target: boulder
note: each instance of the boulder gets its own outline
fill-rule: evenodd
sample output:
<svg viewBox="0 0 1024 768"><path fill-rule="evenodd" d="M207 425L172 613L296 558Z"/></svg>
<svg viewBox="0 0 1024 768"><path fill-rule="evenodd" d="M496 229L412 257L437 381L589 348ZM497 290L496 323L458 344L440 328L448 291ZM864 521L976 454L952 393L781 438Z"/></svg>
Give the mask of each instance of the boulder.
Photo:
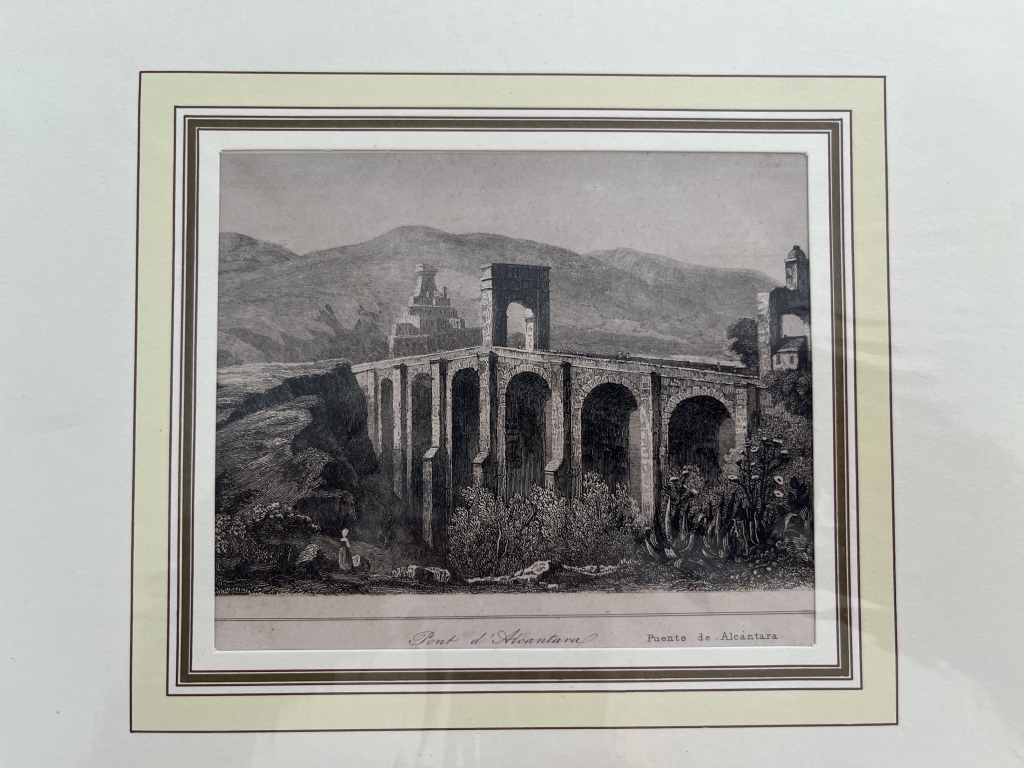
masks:
<svg viewBox="0 0 1024 768"><path fill-rule="evenodd" d="M294 562L294 569L298 574L313 575L322 574L326 572L336 570L336 562L325 550L315 543L310 543L299 553Z"/></svg>
<svg viewBox="0 0 1024 768"><path fill-rule="evenodd" d="M307 565L313 563L321 551L319 545L310 543L307 547L305 547L295 560L296 567Z"/></svg>
<svg viewBox="0 0 1024 768"><path fill-rule="evenodd" d="M621 570L621 564L619 565L595 565L573 566L564 566L564 570L568 571L581 576L588 576L592 577L608 575Z"/></svg>
<svg viewBox="0 0 1024 768"><path fill-rule="evenodd" d="M417 577L422 569L421 566L411 565L406 567L400 567L393 569L391 575L395 578L418 580Z"/></svg>
<svg viewBox="0 0 1024 768"><path fill-rule="evenodd" d="M512 578L513 581L520 583L529 583L548 582L554 580L562 569L562 564L552 561L546 560L544 561L537 561L525 568L517 572Z"/></svg>
<svg viewBox="0 0 1024 768"><path fill-rule="evenodd" d="M473 577L465 580L467 584L490 583L506 583L511 581L513 577L507 576L487 576L485 577Z"/></svg>
<svg viewBox="0 0 1024 768"><path fill-rule="evenodd" d="M437 567L427 567L423 569L432 576L431 580L438 583L451 583L451 574L449 570Z"/></svg>
<svg viewBox="0 0 1024 768"><path fill-rule="evenodd" d="M451 583L451 573L447 569L435 567L425 567L417 565L411 565L404 568L397 568L392 571L392 577L408 579L424 583Z"/></svg>

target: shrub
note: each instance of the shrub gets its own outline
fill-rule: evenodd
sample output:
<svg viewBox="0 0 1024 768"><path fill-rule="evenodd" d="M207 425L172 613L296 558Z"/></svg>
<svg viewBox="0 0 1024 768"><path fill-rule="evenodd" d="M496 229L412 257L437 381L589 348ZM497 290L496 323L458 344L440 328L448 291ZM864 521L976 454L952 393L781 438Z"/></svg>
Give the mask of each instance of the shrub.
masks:
<svg viewBox="0 0 1024 768"><path fill-rule="evenodd" d="M813 438L811 421L801 416L786 412L772 416L761 418L753 439L780 441L788 456L788 460L777 472L783 479L781 486L773 489L772 495L783 500L784 510L780 511L779 520L792 513L799 517L807 533L813 528ZM776 496L774 490L781 490L783 497Z"/></svg>
<svg viewBox="0 0 1024 768"><path fill-rule="evenodd" d="M584 479L581 498L568 499L536 485L526 497L518 494L504 501L484 487L465 488L462 495L463 502L455 511L448 529L448 566L463 577L509 575L538 560L550 560L572 565L616 563L635 554L635 541L640 531L639 506L620 485L613 493L597 474L588 474Z"/></svg>
<svg viewBox="0 0 1024 768"><path fill-rule="evenodd" d="M296 556L320 530L309 517L281 507L278 502L267 506L257 506L239 512L234 515L218 514L215 521L215 549L218 571L238 572L256 564L271 565L283 570L290 568Z"/></svg>
<svg viewBox="0 0 1024 768"><path fill-rule="evenodd" d="M771 396L773 402L781 406L792 415L808 419L812 418L813 407L812 378L810 371L799 371L785 370L783 371L770 371L764 375L763 380L765 386Z"/></svg>
<svg viewBox="0 0 1024 768"><path fill-rule="evenodd" d="M718 558L747 559L774 548L787 530L809 536L813 528L810 421L798 416L783 414L762 419L743 445L731 451L727 458L723 481L707 482L696 467L687 467L671 478L663 493L663 509L658 532L659 543L669 558L691 553Z"/></svg>
<svg viewBox="0 0 1024 768"><path fill-rule="evenodd" d="M537 507L518 494L507 502L500 500L484 487L472 487L463 490L463 505L457 508L451 519L448 538L448 561L451 569L464 577L488 576L512 573L528 564L528 558L538 550L539 524Z"/></svg>
<svg viewBox="0 0 1024 768"><path fill-rule="evenodd" d="M596 564L614 564L635 554L635 543L642 529L639 505L620 484L613 493L598 475L591 473L584 476L582 497L569 501L567 518L560 530L551 525L545 529L545 557L573 565Z"/></svg>

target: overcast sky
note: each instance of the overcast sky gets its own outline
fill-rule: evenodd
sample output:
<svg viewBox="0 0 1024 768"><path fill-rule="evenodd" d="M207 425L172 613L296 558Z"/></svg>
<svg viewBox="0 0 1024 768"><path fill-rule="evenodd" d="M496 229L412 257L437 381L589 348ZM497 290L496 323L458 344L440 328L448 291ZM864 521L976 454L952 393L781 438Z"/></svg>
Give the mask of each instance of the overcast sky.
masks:
<svg viewBox="0 0 1024 768"><path fill-rule="evenodd" d="M271 241L300 253L366 241L400 225L426 225L457 234L484 232L539 241L581 252L624 247L709 265L759 269L783 281L783 258L795 243L807 250L807 196L806 157L802 154L631 152L330 152L224 152L221 161L221 229Z"/></svg>

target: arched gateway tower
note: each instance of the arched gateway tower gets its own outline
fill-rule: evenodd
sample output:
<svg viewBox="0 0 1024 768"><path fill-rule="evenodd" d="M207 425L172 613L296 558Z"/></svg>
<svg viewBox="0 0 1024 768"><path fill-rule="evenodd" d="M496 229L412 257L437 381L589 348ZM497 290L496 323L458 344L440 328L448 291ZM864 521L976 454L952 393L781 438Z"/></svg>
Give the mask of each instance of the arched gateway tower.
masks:
<svg viewBox="0 0 1024 768"><path fill-rule="evenodd" d="M528 310L526 318L525 350L548 350L550 346L550 324L549 267L517 264L493 263L483 267L481 291L481 314L483 329L483 346L511 347L507 331L508 308L511 303L519 303Z"/></svg>

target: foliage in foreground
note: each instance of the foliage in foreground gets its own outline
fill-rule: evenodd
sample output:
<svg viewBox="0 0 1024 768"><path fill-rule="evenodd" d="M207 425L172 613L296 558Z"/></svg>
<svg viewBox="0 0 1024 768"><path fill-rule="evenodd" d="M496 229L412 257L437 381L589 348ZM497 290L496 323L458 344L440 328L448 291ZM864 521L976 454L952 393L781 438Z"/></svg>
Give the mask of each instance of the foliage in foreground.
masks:
<svg viewBox="0 0 1024 768"><path fill-rule="evenodd" d="M766 556L787 555L809 564L813 557L813 489L810 421L800 416L783 412L776 415L762 418L743 445L731 451L726 460L722 478L717 483L707 483L695 467L686 467L669 479L663 494L663 507L660 525L648 547L649 552L678 562L692 556L723 560L751 561Z"/></svg>
<svg viewBox="0 0 1024 768"><path fill-rule="evenodd" d="M787 371L769 371L763 378L765 386L774 402L781 406L791 415L803 419L811 419L813 409L812 386L812 380L810 371Z"/></svg>
<svg viewBox="0 0 1024 768"><path fill-rule="evenodd" d="M462 578L511 574L538 560L552 560L568 565L614 564L635 555L637 538L641 531L639 504L620 486L612 492L596 473L584 476L582 497L569 499L535 485L526 497L518 493L506 502L484 487L464 488L463 502L454 513L448 529L448 566Z"/></svg>
<svg viewBox="0 0 1024 768"><path fill-rule="evenodd" d="M291 568L297 555L320 530L310 517L285 508L279 502L268 505L252 507L232 515L217 514L215 524L215 551L219 570L235 572L259 565L284 571Z"/></svg>

